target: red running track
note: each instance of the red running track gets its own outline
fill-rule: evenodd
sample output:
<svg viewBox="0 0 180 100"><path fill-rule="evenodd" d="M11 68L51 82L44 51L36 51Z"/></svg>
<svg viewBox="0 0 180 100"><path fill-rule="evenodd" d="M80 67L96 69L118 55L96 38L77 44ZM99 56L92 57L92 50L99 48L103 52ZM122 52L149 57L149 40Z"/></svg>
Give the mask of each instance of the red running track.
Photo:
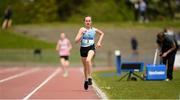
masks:
<svg viewBox="0 0 180 100"><path fill-rule="evenodd" d="M79 67L77 68L69 68L69 74L66 78L62 76L62 72L59 68L51 67L47 67L41 68L43 67L35 68L27 68L19 67L18 70L14 70L1 73L0 74L0 99L25 99L23 100L32 99L100 99L97 95L95 91L91 86L88 91L84 91L83 84L84 80L83 73L81 72ZM12 77L8 80L4 81L1 80L8 78L8 77ZM20 75L18 76L18 74L22 74ZM14 77L15 76L16 76L18 77Z"/></svg>

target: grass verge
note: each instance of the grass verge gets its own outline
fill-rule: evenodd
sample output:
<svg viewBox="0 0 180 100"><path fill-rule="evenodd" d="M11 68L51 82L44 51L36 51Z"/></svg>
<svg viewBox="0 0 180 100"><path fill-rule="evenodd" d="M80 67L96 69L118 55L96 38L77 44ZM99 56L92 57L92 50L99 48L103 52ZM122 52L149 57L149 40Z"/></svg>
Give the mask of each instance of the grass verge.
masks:
<svg viewBox="0 0 180 100"><path fill-rule="evenodd" d="M23 48L27 49L40 48L55 48L55 44L50 43L36 39L29 37L28 37L22 35L18 35L14 32L9 30L0 30L0 40L1 40L0 44L0 48L3 49L25 49Z"/></svg>
<svg viewBox="0 0 180 100"><path fill-rule="evenodd" d="M180 70L176 70L175 72L174 70L174 79L171 81L140 81L142 80L134 81L126 81L125 79L120 81L117 81L121 78L118 76L109 75L107 74L114 73L116 72L114 71L103 71L95 72L93 76L93 77L95 81L99 87L101 89L105 92L109 99L179 99L180 97L180 77Z"/></svg>

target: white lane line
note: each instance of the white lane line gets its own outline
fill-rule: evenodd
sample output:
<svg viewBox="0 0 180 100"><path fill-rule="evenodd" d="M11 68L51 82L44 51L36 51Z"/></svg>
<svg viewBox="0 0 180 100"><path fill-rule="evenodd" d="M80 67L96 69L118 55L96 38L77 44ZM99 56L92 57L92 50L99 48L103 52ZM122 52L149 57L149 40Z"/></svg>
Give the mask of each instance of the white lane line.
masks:
<svg viewBox="0 0 180 100"><path fill-rule="evenodd" d="M39 68L34 68L36 69L29 70L15 75L8 77L4 79L0 80L0 83L6 82L6 81L20 77L34 72L39 70Z"/></svg>
<svg viewBox="0 0 180 100"><path fill-rule="evenodd" d="M9 68L1 70L0 69L0 73L10 72L18 70L20 68L14 67L16 68Z"/></svg>
<svg viewBox="0 0 180 100"><path fill-rule="evenodd" d="M98 96L99 98L100 96L100 99L104 100L108 100L108 98L104 92L100 89L98 87L94 81L92 81L93 83L92 87L93 87L95 91ZM83 68L80 68L80 70L83 74Z"/></svg>
<svg viewBox="0 0 180 100"><path fill-rule="evenodd" d="M103 100L108 100L108 98L104 92L100 89L98 87L94 81L93 80L93 85L92 85L96 92L99 97Z"/></svg>
<svg viewBox="0 0 180 100"><path fill-rule="evenodd" d="M37 91L44 85L47 83L49 82L47 81L49 81L54 77L60 72L60 68L58 68L45 80L37 87L25 97L24 96L23 100L27 100Z"/></svg>

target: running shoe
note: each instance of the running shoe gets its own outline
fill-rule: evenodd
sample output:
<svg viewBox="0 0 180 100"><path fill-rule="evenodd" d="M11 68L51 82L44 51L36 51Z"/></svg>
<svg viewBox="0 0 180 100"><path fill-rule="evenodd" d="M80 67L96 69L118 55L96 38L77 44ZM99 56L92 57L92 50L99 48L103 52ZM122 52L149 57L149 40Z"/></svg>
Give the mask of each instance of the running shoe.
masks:
<svg viewBox="0 0 180 100"><path fill-rule="evenodd" d="M88 83L90 82L86 81L84 83L84 89L87 90L88 88Z"/></svg>
<svg viewBox="0 0 180 100"><path fill-rule="evenodd" d="M66 70L63 75L63 77L67 77L68 76L68 72Z"/></svg>
<svg viewBox="0 0 180 100"><path fill-rule="evenodd" d="M88 78L88 85L92 85L92 78Z"/></svg>

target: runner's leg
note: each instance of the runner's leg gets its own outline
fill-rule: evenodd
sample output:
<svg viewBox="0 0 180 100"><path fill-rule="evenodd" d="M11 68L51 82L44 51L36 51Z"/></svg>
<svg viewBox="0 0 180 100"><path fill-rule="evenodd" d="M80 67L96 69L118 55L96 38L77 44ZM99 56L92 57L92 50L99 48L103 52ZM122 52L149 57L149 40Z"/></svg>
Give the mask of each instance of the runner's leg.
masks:
<svg viewBox="0 0 180 100"><path fill-rule="evenodd" d="M87 60L86 58L87 70L87 74L89 78L91 78L92 68L92 60L95 53L93 50L90 50L88 53Z"/></svg>
<svg viewBox="0 0 180 100"><path fill-rule="evenodd" d="M86 57L81 57L82 63L83 63L84 71L85 80L89 79L88 78L87 74L88 74L87 70Z"/></svg>
<svg viewBox="0 0 180 100"><path fill-rule="evenodd" d="M66 63L65 65L65 59L64 58L60 58L60 60L62 67L64 74L66 70L66 65L65 67Z"/></svg>

